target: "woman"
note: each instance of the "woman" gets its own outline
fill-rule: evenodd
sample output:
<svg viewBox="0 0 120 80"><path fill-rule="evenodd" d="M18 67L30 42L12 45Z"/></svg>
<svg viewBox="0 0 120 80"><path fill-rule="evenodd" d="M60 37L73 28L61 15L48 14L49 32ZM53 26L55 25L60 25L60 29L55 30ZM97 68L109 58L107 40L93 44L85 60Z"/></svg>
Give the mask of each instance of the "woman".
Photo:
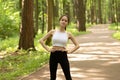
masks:
<svg viewBox="0 0 120 80"><path fill-rule="evenodd" d="M66 15L62 15L59 20L60 24L60 28L57 30L52 30L47 33L47 35L40 39L40 42L43 47L49 52L51 53L50 56L49 66L50 68L50 77L51 79L49 80L56 80L56 73L58 64L59 62L61 66L65 76L66 80L72 80L70 72L69 62L68 60L67 53L72 53L78 49L79 48L79 44L78 43L72 35L71 33L66 32L66 28L69 23L69 17ZM67 50L66 47L66 45L69 38L73 43L75 46L75 47L70 50ZM52 48L50 48L46 45L45 45L44 41L48 38L51 37L52 35Z"/></svg>

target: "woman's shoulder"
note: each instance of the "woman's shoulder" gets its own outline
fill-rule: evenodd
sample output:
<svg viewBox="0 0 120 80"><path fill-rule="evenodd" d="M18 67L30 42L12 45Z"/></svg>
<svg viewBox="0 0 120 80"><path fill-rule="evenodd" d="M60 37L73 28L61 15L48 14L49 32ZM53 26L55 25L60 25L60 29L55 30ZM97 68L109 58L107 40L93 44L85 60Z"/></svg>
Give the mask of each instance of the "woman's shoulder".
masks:
<svg viewBox="0 0 120 80"><path fill-rule="evenodd" d="M51 29L48 33L53 34L56 30L55 29Z"/></svg>
<svg viewBox="0 0 120 80"><path fill-rule="evenodd" d="M54 31L56 30L52 29L48 32L51 33L56 32Z"/></svg>
<svg viewBox="0 0 120 80"><path fill-rule="evenodd" d="M68 35L72 35L72 33L71 32L67 32Z"/></svg>
<svg viewBox="0 0 120 80"><path fill-rule="evenodd" d="M67 33L69 37L73 35L72 34L71 32L67 32Z"/></svg>

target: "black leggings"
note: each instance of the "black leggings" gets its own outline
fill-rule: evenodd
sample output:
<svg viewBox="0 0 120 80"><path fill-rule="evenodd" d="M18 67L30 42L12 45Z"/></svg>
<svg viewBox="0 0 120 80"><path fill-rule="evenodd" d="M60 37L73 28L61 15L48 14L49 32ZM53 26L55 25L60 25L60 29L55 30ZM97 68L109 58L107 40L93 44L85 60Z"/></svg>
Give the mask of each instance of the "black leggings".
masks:
<svg viewBox="0 0 120 80"><path fill-rule="evenodd" d="M72 80L70 73L69 61L68 60L67 53L65 50L64 52L60 51L54 51L56 52L51 52L49 65L50 67L50 75L51 79L49 80L56 80L56 75L58 63L60 63L61 66L65 76L66 80Z"/></svg>

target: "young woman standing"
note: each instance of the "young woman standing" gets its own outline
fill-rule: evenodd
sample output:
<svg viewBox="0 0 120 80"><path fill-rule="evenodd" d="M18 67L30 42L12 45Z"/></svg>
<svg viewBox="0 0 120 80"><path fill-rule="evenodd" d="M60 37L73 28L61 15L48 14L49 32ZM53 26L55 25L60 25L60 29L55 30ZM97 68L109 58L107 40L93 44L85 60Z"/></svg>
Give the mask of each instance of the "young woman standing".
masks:
<svg viewBox="0 0 120 80"><path fill-rule="evenodd" d="M42 38L40 40L41 45L49 52L51 53L50 56L49 64L50 70L50 80L56 80L56 75L58 63L60 64L64 73L66 80L72 80L70 72L70 68L68 59L67 54L69 53L73 53L75 51L79 48L79 43L77 42L72 34L66 31L66 28L69 23L69 17L66 15L62 15L59 20L60 24L60 28L57 30L52 30L50 31ZM47 38L51 37L52 37L52 48L49 48L47 45L46 46L44 42ZM73 43L75 45L71 50L67 50L66 45L69 38Z"/></svg>

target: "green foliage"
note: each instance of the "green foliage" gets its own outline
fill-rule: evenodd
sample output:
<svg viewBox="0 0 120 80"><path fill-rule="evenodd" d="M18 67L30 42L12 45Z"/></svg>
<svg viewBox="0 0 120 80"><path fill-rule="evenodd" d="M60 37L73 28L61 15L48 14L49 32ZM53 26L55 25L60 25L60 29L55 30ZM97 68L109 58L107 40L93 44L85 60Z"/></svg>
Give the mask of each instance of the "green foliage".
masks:
<svg viewBox="0 0 120 80"><path fill-rule="evenodd" d="M110 25L109 28L109 29L114 30L120 30L120 24L119 26L120 23L116 24L117 23L114 23Z"/></svg>
<svg viewBox="0 0 120 80"><path fill-rule="evenodd" d="M114 23L110 25L109 28L109 29L113 30L117 30L116 31L113 35L114 38L120 40L120 26L115 24L116 23ZM119 24L119 23L118 22L118 24Z"/></svg>
<svg viewBox="0 0 120 80"><path fill-rule="evenodd" d="M117 31L117 32L113 34L113 37L116 39L120 40L120 31Z"/></svg>
<svg viewBox="0 0 120 80"><path fill-rule="evenodd" d="M6 15L5 15L1 17L0 20L0 38L4 39L8 37L13 36L13 34L18 32L18 28L17 30L16 25L13 20L12 20Z"/></svg>
<svg viewBox="0 0 120 80"><path fill-rule="evenodd" d="M37 51L33 51L27 52L29 51L20 50L19 52L15 52L16 48L17 50L18 40L20 38L16 37L13 37L3 40L0 41L0 54L3 55L5 54L8 55L8 56L3 59L0 59L0 76L3 76L1 77L0 78L0 80L14 80L19 76L23 76L27 74L29 74L34 71L35 71L41 67L42 65L46 64L49 58L49 54L46 52L45 51L43 47L41 47L38 41L44 34L40 35L41 34L37 35L35 40L35 44ZM9 55L7 54L10 54L10 57ZM18 55L15 55L16 53ZM13 53L14 55L12 55Z"/></svg>
<svg viewBox="0 0 120 80"><path fill-rule="evenodd" d="M26 51L22 51L16 52L20 55L12 55L0 60L0 80L15 80L18 76L22 76L28 74L29 74L34 71L36 71L40 67L48 62L49 54L41 50L42 51L32 51L28 52Z"/></svg>
<svg viewBox="0 0 120 80"><path fill-rule="evenodd" d="M18 42L18 37L10 37L12 38L8 38L4 40L0 40L0 51L4 51L5 49L6 52L10 52L15 50L17 48Z"/></svg>
<svg viewBox="0 0 120 80"><path fill-rule="evenodd" d="M18 33L18 29L19 19L19 12L15 10L14 6L14 2L16 1L9 1L5 2L0 2L0 14L1 12L0 17L0 39L6 39L8 37L13 36L13 34Z"/></svg>

